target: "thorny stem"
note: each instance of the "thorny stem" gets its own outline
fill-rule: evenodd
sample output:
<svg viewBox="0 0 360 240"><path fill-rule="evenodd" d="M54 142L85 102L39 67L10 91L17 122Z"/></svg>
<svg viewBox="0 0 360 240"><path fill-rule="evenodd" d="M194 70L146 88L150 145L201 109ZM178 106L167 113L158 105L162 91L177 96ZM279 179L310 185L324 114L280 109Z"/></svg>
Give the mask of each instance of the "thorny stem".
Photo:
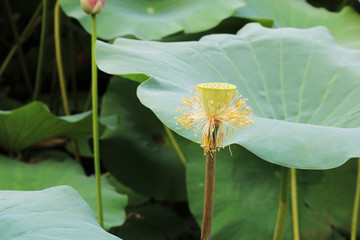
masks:
<svg viewBox="0 0 360 240"><path fill-rule="evenodd" d="M69 47L70 55L69 53L70 58L69 60L70 64L70 68L72 91L72 95L73 103L75 111L79 110L78 109L78 101L76 83L75 65L74 58L74 40L73 33L72 22L69 17L69 28L68 32L69 42Z"/></svg>
<svg viewBox="0 0 360 240"><path fill-rule="evenodd" d="M83 110L83 112L87 111L90 107L92 99L91 88L90 90L87 97Z"/></svg>
<svg viewBox="0 0 360 240"><path fill-rule="evenodd" d="M21 40L18 33L18 30L14 21L12 12L11 7L8 1L9 0L4 0L4 4L9 18L10 23L13 33L15 41L17 48L16 48L18 53L20 62L20 66L22 70L24 77L25 82L30 95L32 92L32 88L29 75L28 72L25 62L24 56L21 45Z"/></svg>
<svg viewBox="0 0 360 240"><path fill-rule="evenodd" d="M171 130L165 125L164 126L165 130L173 146L179 157L181 161L184 166L185 168L187 164L186 159L179 146Z"/></svg>
<svg viewBox="0 0 360 240"><path fill-rule="evenodd" d="M288 206L289 190L289 173L290 169L286 167L281 167L281 173L280 194L280 198L278 211L277 220L275 228L273 240L281 240L283 237L284 228L285 224L287 207Z"/></svg>
<svg viewBox="0 0 360 240"><path fill-rule="evenodd" d="M101 178L100 163L99 140L99 133L98 110L98 91L97 84L98 86L97 79L97 68L95 60L95 46L97 37L96 32L96 16L94 13L91 17L92 32L91 37L91 51L92 73L92 103L93 125L93 139L94 159L95 171L96 187L97 197L98 217L98 221L99 225L103 227L103 212L102 208L101 185Z"/></svg>
<svg viewBox="0 0 360 240"><path fill-rule="evenodd" d="M45 42L48 29L48 15L49 11L48 4L48 0L44 0L42 1L43 5L42 24L41 33L40 45L38 61L37 68L36 72L35 85L33 96L33 97L34 102L37 98L40 91L44 64L44 58L46 49L45 46Z"/></svg>
<svg viewBox="0 0 360 240"><path fill-rule="evenodd" d="M0 77L7 66L15 52L17 50L19 56L20 64L21 69L24 76L25 83L28 91L30 95L32 92L32 88L31 84L28 70L26 65L24 56L21 45L23 41L25 31L29 31L29 23L26 27L23 33L19 38L19 35L18 30L15 23L9 2L5 0L4 3L9 19L12 30L14 35L15 43L14 47L10 50L10 52L6 58L0 70ZM31 24L33 24L36 19L36 17L38 14L38 10L42 9L41 8L41 5L36 9L35 13L31 19Z"/></svg>
<svg viewBox="0 0 360 240"><path fill-rule="evenodd" d="M66 115L70 115L70 111L68 102L67 98L66 87L66 82L65 80L63 67L61 53L60 31L60 7L59 0L58 0L55 5L54 14L54 27L55 47L56 59L58 71L60 87L62 98L64 110ZM73 140L72 143L73 148L76 161L80 163L81 162L78 150L77 144L75 140Z"/></svg>
<svg viewBox="0 0 360 240"><path fill-rule="evenodd" d="M291 196L292 210L293 228L293 234L294 240L300 240L299 222L298 211L297 192L296 170L297 169L291 168L291 169Z"/></svg>
<svg viewBox="0 0 360 240"><path fill-rule="evenodd" d="M54 106L57 106L57 96L56 96L58 92L56 90L57 83L56 85L57 79L57 69L56 64L53 64L51 72L51 83L50 100L50 104L51 108L56 109L58 108Z"/></svg>
<svg viewBox="0 0 360 240"><path fill-rule="evenodd" d="M356 240L357 231L358 213L359 209L360 191L360 158L358 158L358 164L357 177L356 188L354 204L352 220L351 235L351 240Z"/></svg>
<svg viewBox="0 0 360 240"><path fill-rule="evenodd" d="M336 10L337 11L341 11L343 7L344 7L349 4L349 0L342 0L338 6Z"/></svg>
<svg viewBox="0 0 360 240"><path fill-rule="evenodd" d="M7 56L3 62L0 68L0 77L1 77L3 72L4 72L12 57L16 51L17 49L17 44L15 44L11 49Z"/></svg>
<svg viewBox="0 0 360 240"><path fill-rule="evenodd" d="M19 38L19 43L23 43L29 35L29 34L34 27L39 23L38 18L37 18L40 12L42 7L42 3L40 3L36 9L29 22L23 31L20 37ZM16 42L15 44L11 49L7 56L3 62L0 68L0 77L1 77L6 68L17 49L19 45Z"/></svg>
<svg viewBox="0 0 360 240"><path fill-rule="evenodd" d="M213 215L214 196L215 184L215 173L216 157L216 153L215 151L213 152L207 152L206 157L206 162L205 185L204 202L203 219L201 236L201 240L210 240L211 234L211 227ZM217 127L213 134L213 149L216 149L216 133L218 128Z"/></svg>
<svg viewBox="0 0 360 240"><path fill-rule="evenodd" d="M70 115L69 105L67 100L66 85L61 55L60 31L60 7L59 0L56 1L54 12L54 31L55 41L56 59L58 70L59 79L61 92L63 103L64 110L66 115Z"/></svg>

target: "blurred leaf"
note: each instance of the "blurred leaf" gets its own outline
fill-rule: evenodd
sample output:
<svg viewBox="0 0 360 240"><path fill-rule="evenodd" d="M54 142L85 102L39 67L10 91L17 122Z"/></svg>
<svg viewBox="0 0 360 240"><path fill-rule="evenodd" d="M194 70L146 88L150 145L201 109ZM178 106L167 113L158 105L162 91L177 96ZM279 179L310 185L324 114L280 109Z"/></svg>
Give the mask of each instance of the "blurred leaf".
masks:
<svg viewBox="0 0 360 240"><path fill-rule="evenodd" d="M65 145L68 141L68 139L64 137L60 136L54 136L56 137L49 138L43 141L39 142L34 145L35 148L54 148L58 146Z"/></svg>
<svg viewBox="0 0 360 240"><path fill-rule="evenodd" d="M95 179L86 176L81 166L71 159L67 159L64 161L46 160L36 164L27 164L10 159L0 155L0 165L2 166L0 170L0 189L5 190L39 190L60 185L68 185L76 189L89 205L97 216L97 206L95 186ZM102 190L104 214L104 224L106 228L119 225L124 222L125 214L124 209L127 202L127 197L116 192L114 188L108 182L104 177L102 180Z"/></svg>
<svg viewBox="0 0 360 240"><path fill-rule="evenodd" d="M128 199L128 203L127 206L133 206L140 205L150 200L148 197L142 195L135 192L131 189L127 187L118 181L117 181L115 177L112 176L108 177L108 179L109 183L114 186L119 193L127 195Z"/></svg>
<svg viewBox="0 0 360 240"><path fill-rule="evenodd" d="M324 26L328 28L338 43L345 47L351 48L360 49L360 16L354 9L348 6L344 7L340 12L331 12L323 8L316 8L309 4L304 0L294 0L290 1L286 0L249 0L247 5L238 9L233 16L240 17L273 19L275 22L274 27L281 27L308 28L318 26Z"/></svg>
<svg viewBox="0 0 360 240"><path fill-rule="evenodd" d="M334 233L333 236L328 240L346 240L346 238L338 233Z"/></svg>
<svg viewBox="0 0 360 240"><path fill-rule="evenodd" d="M45 104L38 102L33 102L22 107L9 111L0 111L0 147L9 151L19 151L36 143L58 135L74 138L78 137L83 134L91 133L92 129L92 125L91 112L87 112L70 116L58 117L51 113Z"/></svg>
<svg viewBox="0 0 360 240"><path fill-rule="evenodd" d="M212 240L222 239L233 240L244 239L249 240L272 239L276 220L280 189L280 167L267 163L245 149L238 146L232 146L232 157L228 151L221 151L217 156L214 216L212 227ZM334 235L338 235L335 228L342 229L345 225L348 231L351 224L351 214L353 204L356 174L356 161L350 161L345 166L333 170L321 171L297 171L298 177L298 202L301 239L329 240ZM187 175L187 186L190 209L200 225L202 221L205 171L205 163L202 151L190 146L187 153L188 162ZM286 220L286 226L284 240L293 239L290 203Z"/></svg>
<svg viewBox="0 0 360 240"><path fill-rule="evenodd" d="M113 240L120 239L103 230L97 223L91 210L77 192L70 187L66 186L60 186L38 191L0 191L0 223L1 239L9 239L26 240L30 239L43 240L55 239L60 240Z"/></svg>
<svg viewBox="0 0 360 240"><path fill-rule="evenodd" d="M185 179L185 169L181 162L165 132L164 126L149 109L146 109L139 101L136 96L136 88L138 84L129 80L113 78L110 82L106 93L103 97L101 119L102 123L107 125L107 129L102 136L101 143L101 158L107 170L119 181L139 193L161 200L181 201L186 200ZM175 136L182 149L186 146L188 141Z"/></svg>
<svg viewBox="0 0 360 240"><path fill-rule="evenodd" d="M31 153L32 153L30 157L29 158L29 163L37 163L47 159L49 159L61 161L65 161L71 159L69 155L64 151L53 150L49 149L51 150L32 151Z"/></svg>
<svg viewBox="0 0 360 240"><path fill-rule="evenodd" d="M310 208L314 215L323 216L331 226L333 226L341 232L345 232L350 236L351 219L355 195L357 171L357 161L353 159L342 166L338 168L324 171L303 171L305 170L298 171L299 198L301 199L300 205L305 205ZM306 224L307 219L303 219L303 224ZM316 227L313 227L312 231L316 231ZM358 228L359 230L360 225L359 223Z"/></svg>
<svg viewBox="0 0 360 240"><path fill-rule="evenodd" d="M105 39L113 39L117 37L128 35L133 35L140 39L160 39L165 36L182 31L186 33L193 33L203 31L214 27L219 24L222 20L231 16L237 8L244 6L244 0L229 0L225 1L209 0L197 0L189 1L185 0L171 1L164 1L142 0L139 1L125 0L120 1L116 0L107 0L105 5L101 13L97 15L97 32L99 37ZM80 5L80 1L68 0L60 0L61 7L68 16L76 18L87 31L91 32L90 16L83 11Z"/></svg>
<svg viewBox="0 0 360 240"><path fill-rule="evenodd" d="M169 239L174 239L182 232L185 227L185 225L181 218L175 214L171 209L160 206L154 205L147 206L139 207L135 208L131 208L128 218L123 226L120 227L117 231L117 235L118 235L127 240L133 240L146 239L150 240Z"/></svg>
<svg viewBox="0 0 360 240"><path fill-rule="evenodd" d="M117 39L113 45L97 42L97 62L101 70L111 74L124 74L135 73L146 74L153 77L140 85L137 92L141 102L152 110L162 122L181 135L194 141L199 140L191 130L179 129L174 118L180 114L176 110L181 104L182 98L188 95L197 84L207 82L227 82L237 85L239 92L248 99L247 104L253 108L255 116L253 126L246 128L246 132L240 131L233 134L229 142L226 138L224 144L236 143L243 146L265 160L288 167L308 169L325 169L340 166L350 158L360 156L360 147L358 138L360 134L360 83L360 52L339 47L326 29L322 27L310 29L273 29L263 28L258 24L252 23L247 25L236 35L225 34L211 35L203 38L198 42L164 43L123 39Z"/></svg>
<svg viewBox="0 0 360 240"><path fill-rule="evenodd" d="M84 157L93 158L92 145L92 136L89 136L83 135L76 140L77 145L80 156ZM72 142L67 142L66 146L66 150L69 152L74 153L73 149L73 145Z"/></svg>

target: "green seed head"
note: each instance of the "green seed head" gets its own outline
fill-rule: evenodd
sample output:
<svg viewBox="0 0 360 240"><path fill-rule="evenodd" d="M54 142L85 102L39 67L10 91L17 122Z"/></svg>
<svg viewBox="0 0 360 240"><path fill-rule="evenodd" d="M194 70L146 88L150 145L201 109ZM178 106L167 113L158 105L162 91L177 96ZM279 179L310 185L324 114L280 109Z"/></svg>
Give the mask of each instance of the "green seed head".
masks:
<svg viewBox="0 0 360 240"><path fill-rule="evenodd" d="M201 101L201 103L208 114L212 114L216 112L219 108L225 107L229 107L235 95L236 91L236 86L232 84L224 83L203 83L197 85L197 90L199 94Z"/></svg>

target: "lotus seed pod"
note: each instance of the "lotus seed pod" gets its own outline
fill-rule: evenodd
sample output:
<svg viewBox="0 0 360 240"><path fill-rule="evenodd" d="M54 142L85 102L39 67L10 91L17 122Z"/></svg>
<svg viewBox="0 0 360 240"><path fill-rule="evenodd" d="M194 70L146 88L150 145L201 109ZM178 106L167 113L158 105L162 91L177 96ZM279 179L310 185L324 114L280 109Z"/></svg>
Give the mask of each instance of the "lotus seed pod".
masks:
<svg viewBox="0 0 360 240"><path fill-rule="evenodd" d="M207 113L211 115L215 113L218 109L225 107L229 107L235 95L236 91L236 86L232 84L224 83L202 83L204 84L199 84L196 86L201 100L201 103Z"/></svg>

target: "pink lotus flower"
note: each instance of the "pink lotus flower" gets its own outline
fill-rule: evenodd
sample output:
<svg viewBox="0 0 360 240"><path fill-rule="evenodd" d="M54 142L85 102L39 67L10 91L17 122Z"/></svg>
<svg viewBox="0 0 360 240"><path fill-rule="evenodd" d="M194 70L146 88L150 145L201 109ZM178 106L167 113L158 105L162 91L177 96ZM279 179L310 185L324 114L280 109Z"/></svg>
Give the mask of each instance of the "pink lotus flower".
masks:
<svg viewBox="0 0 360 240"><path fill-rule="evenodd" d="M105 0L80 0L81 6L84 11L88 14L95 14L100 12L104 6L105 4Z"/></svg>

